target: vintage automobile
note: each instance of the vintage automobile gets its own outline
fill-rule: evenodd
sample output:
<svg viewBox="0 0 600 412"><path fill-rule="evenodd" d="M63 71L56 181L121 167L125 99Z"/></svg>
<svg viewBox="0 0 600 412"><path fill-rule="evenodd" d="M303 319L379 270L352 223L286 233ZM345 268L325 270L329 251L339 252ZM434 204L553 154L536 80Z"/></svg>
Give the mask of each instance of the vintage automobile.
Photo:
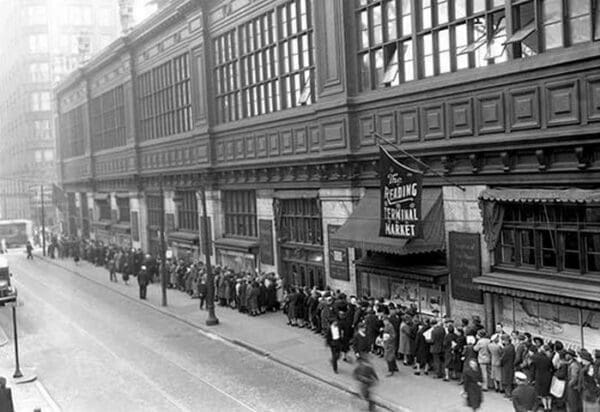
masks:
<svg viewBox="0 0 600 412"><path fill-rule="evenodd" d="M10 279L11 275L9 269L8 260L5 255L0 255L0 305L4 305L4 303L12 301L16 299L17 295L17 291L11 285Z"/></svg>

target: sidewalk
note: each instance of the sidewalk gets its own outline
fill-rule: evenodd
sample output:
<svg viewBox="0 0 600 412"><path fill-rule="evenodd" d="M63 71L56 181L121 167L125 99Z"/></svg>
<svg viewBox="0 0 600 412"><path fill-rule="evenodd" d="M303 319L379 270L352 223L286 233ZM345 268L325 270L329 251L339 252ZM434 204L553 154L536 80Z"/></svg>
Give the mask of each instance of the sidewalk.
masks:
<svg viewBox="0 0 600 412"><path fill-rule="evenodd" d="M250 317L229 308L216 306L216 313L220 322L218 326L209 327L205 326L206 312L198 309L198 301L179 291L169 289L167 295L168 304L166 308L160 306L161 292L159 285L153 284L148 287L148 300L140 302L189 324L209 334L246 349L347 392L356 393L356 384L352 377L353 364L340 362L340 374L334 374L329 363L330 353L321 336L305 329L293 328L286 325L286 319L281 312L271 313L256 317ZM460 393L462 389L456 382L445 382L426 376L415 376L412 369L399 365L400 371L397 376L386 378L386 365L384 361L376 358L373 363L381 379L375 390L375 398L381 407L396 411L434 412L441 411L455 412L468 410ZM133 277L128 287L119 279L119 283L110 283L107 269L94 266L84 261L77 265L71 260L40 258L50 263L70 271L131 298L138 300L137 280ZM512 404L497 393L486 392L482 412L499 412L512 410Z"/></svg>

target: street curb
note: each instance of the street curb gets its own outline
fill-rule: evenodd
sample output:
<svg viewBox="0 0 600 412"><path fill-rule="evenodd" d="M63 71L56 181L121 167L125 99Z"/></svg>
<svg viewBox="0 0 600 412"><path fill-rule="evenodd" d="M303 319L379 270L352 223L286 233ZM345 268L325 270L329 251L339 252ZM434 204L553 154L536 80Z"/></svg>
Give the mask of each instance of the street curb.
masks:
<svg viewBox="0 0 600 412"><path fill-rule="evenodd" d="M159 306L144 300L132 299L129 295L124 293L119 290L69 268L63 266L47 257L39 256L39 258L53 265L99 285L133 301L157 311L163 314L202 331L205 334L217 335L226 342L251 352L257 355L271 360L276 363L300 373L318 381L355 396L361 396L358 392L340 383L334 381L320 374L273 355L259 347L241 340L228 337L203 325L198 324ZM378 407L394 412L410 412L410 409L396 405L383 399L378 396L374 395L372 399Z"/></svg>

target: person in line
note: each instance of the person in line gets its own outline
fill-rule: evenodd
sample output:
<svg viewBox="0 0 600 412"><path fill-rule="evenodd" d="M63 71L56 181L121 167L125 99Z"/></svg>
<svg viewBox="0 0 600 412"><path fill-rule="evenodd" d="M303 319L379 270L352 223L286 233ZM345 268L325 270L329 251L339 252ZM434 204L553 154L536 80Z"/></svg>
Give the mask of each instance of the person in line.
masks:
<svg viewBox="0 0 600 412"><path fill-rule="evenodd" d="M483 329L479 329L476 333L478 340L473 348L477 354L477 361L481 367L481 371L483 383L483 391L487 391L489 387L488 384L488 378L490 371L491 359L491 355L489 349L490 340L487 336L487 332Z"/></svg>
<svg viewBox="0 0 600 412"><path fill-rule="evenodd" d="M500 359L501 371L501 381L505 397L510 398L513 390L513 377L515 373L515 348L512 343L509 335L504 334L501 338L503 347Z"/></svg>
<svg viewBox="0 0 600 412"><path fill-rule="evenodd" d="M443 360L444 354L444 338L446 333L444 328L440 320L432 320L431 340L430 349L431 355L433 362L433 377L436 379L442 379L444 376L443 367L444 369L444 364Z"/></svg>
<svg viewBox="0 0 600 412"><path fill-rule="evenodd" d="M0 412L14 412L14 407L12 395L12 392L10 388L6 387L7 382L5 377L0 377Z"/></svg>
<svg viewBox="0 0 600 412"><path fill-rule="evenodd" d="M553 373L553 368L551 356L549 356L550 348L548 345L543 345L540 350L535 344L530 349L530 376L537 394L542 400L544 411L551 411L552 398L550 394L550 389Z"/></svg>
<svg viewBox="0 0 600 412"><path fill-rule="evenodd" d="M512 393L512 399L513 407L515 412L533 412L537 404L537 396L536 391L528 382L527 375L522 372L515 372L515 378L517 386Z"/></svg>
<svg viewBox="0 0 600 412"><path fill-rule="evenodd" d="M149 275L147 271L146 266L142 265L141 268L140 272L138 274L139 296L141 300L146 300L147 288L149 281Z"/></svg>
<svg viewBox="0 0 600 412"><path fill-rule="evenodd" d="M358 359L358 365L353 372L353 375L359 384L359 392L361 396L367 403L368 407L368 411L375 411L375 404L371 397L371 388L378 382L378 377L372 365L366 357L360 356Z"/></svg>
<svg viewBox="0 0 600 412"><path fill-rule="evenodd" d="M389 316L385 316L383 321L384 325L383 330L383 339L384 357L387 363L388 367L388 372L387 376L390 377L394 375L394 373L398 371L398 367L396 361L396 333L394 327L390 321Z"/></svg>
<svg viewBox="0 0 600 412"><path fill-rule="evenodd" d="M338 374L338 361L340 357L341 352L342 340L342 330L339 326L337 319L332 321L326 332L326 344L330 347L331 353L331 363L334 373Z"/></svg>
<svg viewBox="0 0 600 412"><path fill-rule="evenodd" d="M466 395L467 406L471 408L473 411L477 411L481 406L483 401L482 388L482 374L477 361L471 357L466 364L463 371L464 388L464 392Z"/></svg>

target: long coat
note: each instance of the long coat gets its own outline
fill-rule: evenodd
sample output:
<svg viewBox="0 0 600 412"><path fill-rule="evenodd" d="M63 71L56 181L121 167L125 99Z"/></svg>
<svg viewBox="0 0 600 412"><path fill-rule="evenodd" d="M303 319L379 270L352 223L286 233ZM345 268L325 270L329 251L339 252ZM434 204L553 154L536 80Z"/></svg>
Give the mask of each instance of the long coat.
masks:
<svg viewBox="0 0 600 412"><path fill-rule="evenodd" d="M430 357L430 345L426 341L423 335L430 327L422 327L417 333L415 344L415 352L416 358L418 363L422 365L428 362Z"/></svg>
<svg viewBox="0 0 600 412"><path fill-rule="evenodd" d="M411 346L411 340L410 336L411 332L411 328L408 323L402 322L400 327L399 340L399 347L398 351L404 355L412 355Z"/></svg>
<svg viewBox="0 0 600 412"><path fill-rule="evenodd" d="M513 344L509 342L504 348L500 360L501 367L502 373L502 385L512 385L514 376L515 349Z"/></svg>
<svg viewBox="0 0 600 412"><path fill-rule="evenodd" d="M579 389L578 381L581 367L577 361L573 360L573 361L569 363L568 370L567 381L565 389L565 400L569 411L573 411L578 412L581 410L581 395Z"/></svg>
<svg viewBox="0 0 600 412"><path fill-rule="evenodd" d="M530 367L531 375L531 380L534 381L534 387L538 396L549 396L550 387L553 374L553 367L551 359L543 353L537 352L531 358L531 363Z"/></svg>
<svg viewBox="0 0 600 412"><path fill-rule="evenodd" d="M478 384L482 382L482 377L481 372L478 367L475 371L468 366L466 366L463 373L464 383L464 390L467 395L467 405L475 410L475 409L479 409L482 403L482 387Z"/></svg>
<svg viewBox="0 0 600 412"><path fill-rule="evenodd" d="M387 339L384 338L383 346L384 352L384 358L387 362L391 362L395 360L396 356L396 333L392 324L390 323L386 323L383 330L384 336L388 334Z"/></svg>

